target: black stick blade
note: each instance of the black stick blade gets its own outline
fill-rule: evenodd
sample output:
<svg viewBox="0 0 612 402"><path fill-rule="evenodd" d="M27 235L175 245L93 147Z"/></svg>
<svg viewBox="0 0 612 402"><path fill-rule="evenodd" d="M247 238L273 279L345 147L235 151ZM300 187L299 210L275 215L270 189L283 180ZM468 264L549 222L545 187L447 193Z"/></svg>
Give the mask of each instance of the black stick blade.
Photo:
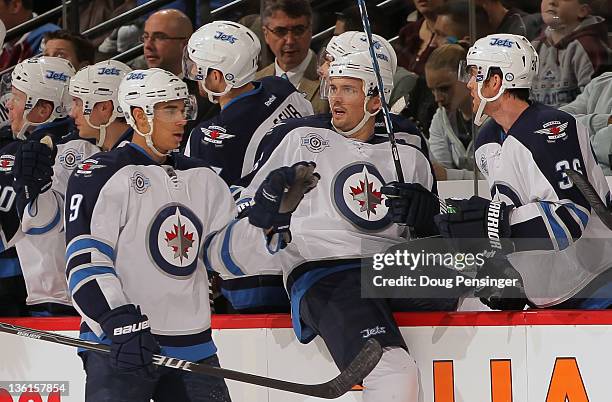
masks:
<svg viewBox="0 0 612 402"><path fill-rule="evenodd" d="M612 230L612 211L607 208L597 192L585 176L572 169L565 169L564 171L585 198L586 200L593 209L597 215L608 229Z"/></svg>

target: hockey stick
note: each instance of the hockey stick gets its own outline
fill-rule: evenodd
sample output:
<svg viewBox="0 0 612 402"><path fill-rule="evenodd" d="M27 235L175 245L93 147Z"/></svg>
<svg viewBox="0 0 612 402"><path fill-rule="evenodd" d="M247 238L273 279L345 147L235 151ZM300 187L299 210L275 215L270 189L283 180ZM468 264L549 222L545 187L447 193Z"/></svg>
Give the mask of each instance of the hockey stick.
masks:
<svg viewBox="0 0 612 402"><path fill-rule="evenodd" d="M388 105L383 91L384 87L377 58L374 49L373 39L365 2L365 0L357 0L361 15L362 21L368 44L370 55L372 59L374 72L376 76L379 95L381 100L381 104L384 120L388 135L397 176L398 183L404 183L404 176L400 161L399 154L397 147Z"/></svg>
<svg viewBox="0 0 612 402"><path fill-rule="evenodd" d="M373 369L379 361L382 355L381 345L376 340L371 338L367 341L365 345L349 366L336 377L328 382L317 384L300 384L236 371L178 359L160 355L154 355L153 364L157 365L246 383L290 392L327 399L336 399L351 390L353 386L360 383ZM65 336L49 332L36 330L0 322L0 332L71 346L104 353L110 353L110 347L106 345Z"/></svg>
<svg viewBox="0 0 612 402"><path fill-rule="evenodd" d="M572 169L565 169L564 172L571 180L607 228L612 230L612 209L607 207L602 201L597 192L585 176Z"/></svg>

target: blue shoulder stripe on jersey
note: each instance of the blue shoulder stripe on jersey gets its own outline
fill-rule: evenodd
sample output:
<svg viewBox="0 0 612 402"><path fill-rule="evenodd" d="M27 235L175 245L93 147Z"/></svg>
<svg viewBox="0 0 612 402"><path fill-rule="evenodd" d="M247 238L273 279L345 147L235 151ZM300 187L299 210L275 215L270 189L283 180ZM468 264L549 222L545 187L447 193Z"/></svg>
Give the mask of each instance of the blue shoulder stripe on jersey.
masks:
<svg viewBox="0 0 612 402"><path fill-rule="evenodd" d="M563 204L563 206L567 208L572 210L578 217L581 221L584 228L587 224L589 220L589 215L587 214L583 211L576 207L577 206L571 203L567 203L569 204Z"/></svg>
<svg viewBox="0 0 612 402"><path fill-rule="evenodd" d="M140 146L132 142L131 141L128 145L130 146L144 155L153 161L153 160L149 154ZM158 163L156 162L155 162L156 164Z"/></svg>
<svg viewBox="0 0 612 402"><path fill-rule="evenodd" d="M77 271L73 272L69 280L69 288L72 293L79 283L93 276L108 274L112 274L116 276L116 272L112 267L104 266L94 266L90 267L84 268Z"/></svg>
<svg viewBox="0 0 612 402"><path fill-rule="evenodd" d="M226 230L222 244L221 255L222 260L229 272L236 276L243 276L245 275L241 268L236 264L232 258L231 253L230 245L231 241L231 236L234 225L240 220L235 218L229 225Z"/></svg>
<svg viewBox="0 0 612 402"><path fill-rule="evenodd" d="M569 246L569 241L566 234L561 225L554 216L552 211L551 204L543 201L540 201L539 203L543 210L549 223L557 242L559 250L563 250Z"/></svg>
<svg viewBox="0 0 612 402"><path fill-rule="evenodd" d="M5 278L18 276L22 276L22 272L18 258L4 258L0 260L0 278Z"/></svg>
<svg viewBox="0 0 612 402"><path fill-rule="evenodd" d="M239 95L231 100L224 106L222 110L226 109L231 105L239 100L244 98L250 96L254 95L262 91L263 85L259 82L252 82L255 87L254 89Z"/></svg>
<svg viewBox="0 0 612 402"><path fill-rule="evenodd" d="M217 349L213 341L191 346L179 347L161 346L161 354L167 356L179 359L191 361L199 361L211 357L217 353Z"/></svg>
<svg viewBox="0 0 612 402"><path fill-rule="evenodd" d="M82 238L71 243L68 247L66 251L66 261L68 261L73 254L80 251L85 249L92 248L97 250L108 257L111 261L115 261L114 251L113 247L101 241L91 238Z"/></svg>
<svg viewBox="0 0 612 402"><path fill-rule="evenodd" d="M286 306L288 302L288 297L285 288L282 286L275 287L269 286L246 289L241 289L233 290L222 288L221 289L222 294L227 298L235 309L246 309L259 307L278 306Z"/></svg>
<svg viewBox="0 0 612 402"><path fill-rule="evenodd" d="M58 225L61 219L61 214L59 209L57 209L56 214L52 221L45 226L41 227L35 227L31 228L27 231L26 232L27 235L41 235L46 233L50 231Z"/></svg>

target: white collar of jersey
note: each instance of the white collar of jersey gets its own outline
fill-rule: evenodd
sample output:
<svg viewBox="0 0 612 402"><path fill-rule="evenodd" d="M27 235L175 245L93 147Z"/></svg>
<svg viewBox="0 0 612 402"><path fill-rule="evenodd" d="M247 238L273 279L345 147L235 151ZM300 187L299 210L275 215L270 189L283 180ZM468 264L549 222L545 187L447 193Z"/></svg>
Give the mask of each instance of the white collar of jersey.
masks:
<svg viewBox="0 0 612 402"><path fill-rule="evenodd" d="M287 75L289 81L297 88L299 84L303 77L304 73L308 66L314 56L314 52L309 48L307 55L303 61L296 67L288 71L283 71L278 64L275 58L275 75L280 78L283 74L283 73Z"/></svg>

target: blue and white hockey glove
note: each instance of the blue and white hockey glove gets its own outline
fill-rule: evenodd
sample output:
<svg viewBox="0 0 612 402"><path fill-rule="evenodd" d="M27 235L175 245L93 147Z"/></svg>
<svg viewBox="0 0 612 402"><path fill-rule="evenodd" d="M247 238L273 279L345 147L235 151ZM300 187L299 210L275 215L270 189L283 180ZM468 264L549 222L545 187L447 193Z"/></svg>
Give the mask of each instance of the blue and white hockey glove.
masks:
<svg viewBox="0 0 612 402"><path fill-rule="evenodd" d="M128 304L114 309L102 315L99 320L100 325L105 334L111 341L110 365L120 372L128 372L146 377L151 377L155 369L152 363L154 354L159 353L160 348L151 332L147 315L141 314L140 308L132 304Z"/></svg>
<svg viewBox="0 0 612 402"><path fill-rule="evenodd" d="M448 213L444 213L437 215L434 219L437 226L442 237L449 238L488 239L488 243L495 249L501 250L508 244L502 240L511 236L511 231L509 217L510 212L514 206L507 206L504 202L487 200L481 197L474 196L467 200L461 200L447 199L446 202L448 209Z"/></svg>
<svg viewBox="0 0 612 402"><path fill-rule="evenodd" d="M13 167L12 172L14 179L14 188L17 194L17 206L19 215L21 216L26 205L35 198L49 189L52 183L53 169L54 160L57 153L57 148L50 140L50 137L44 137L49 139L46 143L34 141L26 141L21 144L17 150Z"/></svg>
<svg viewBox="0 0 612 402"><path fill-rule="evenodd" d="M250 223L265 230L269 249L274 252L284 248L291 240L290 226L291 214L296 209L306 193L315 188L321 175L313 171L317 165L313 162L299 162L290 167L282 167L271 171L259 187L254 196L253 203L248 212L248 218Z"/></svg>
<svg viewBox="0 0 612 402"><path fill-rule="evenodd" d="M417 183L405 183L391 182L382 187L381 192L387 196L385 204L389 209L391 218L394 223L407 225L413 229L412 233L418 237L424 237L437 234L437 229L434 223L434 216L440 213L440 204L437 196Z"/></svg>

